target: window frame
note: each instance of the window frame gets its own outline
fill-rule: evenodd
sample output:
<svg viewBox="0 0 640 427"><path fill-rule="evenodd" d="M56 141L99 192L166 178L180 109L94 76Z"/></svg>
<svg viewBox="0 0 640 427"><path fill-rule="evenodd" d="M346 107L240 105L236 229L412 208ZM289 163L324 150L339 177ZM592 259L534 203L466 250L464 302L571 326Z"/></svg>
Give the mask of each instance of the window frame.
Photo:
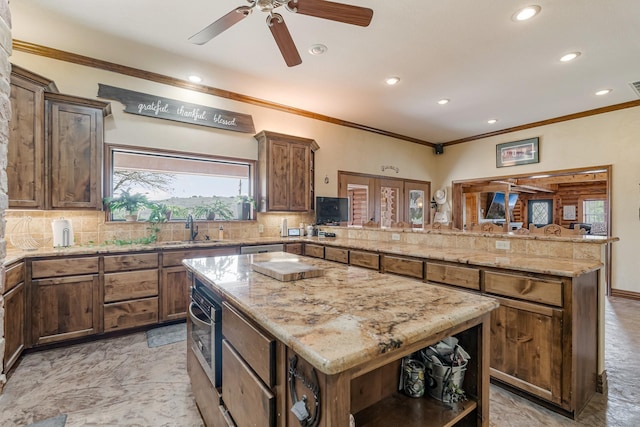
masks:
<svg viewBox="0 0 640 427"><path fill-rule="evenodd" d="M248 164L249 170L250 196L254 196L256 192L258 181L257 164L257 160L191 152L176 150L170 150L152 147L147 147L106 143L104 147L103 184L103 200L114 195L112 194L113 182L113 155L114 151L123 151L140 154L172 156L191 160L214 161L230 162ZM113 221L111 217L111 211L103 204L103 209L105 212L105 221L121 223L123 221ZM255 221L255 209L249 221ZM233 219L227 221L243 221L241 220ZM175 220L175 222L180 222L183 220ZM205 220L197 220L205 222Z"/></svg>

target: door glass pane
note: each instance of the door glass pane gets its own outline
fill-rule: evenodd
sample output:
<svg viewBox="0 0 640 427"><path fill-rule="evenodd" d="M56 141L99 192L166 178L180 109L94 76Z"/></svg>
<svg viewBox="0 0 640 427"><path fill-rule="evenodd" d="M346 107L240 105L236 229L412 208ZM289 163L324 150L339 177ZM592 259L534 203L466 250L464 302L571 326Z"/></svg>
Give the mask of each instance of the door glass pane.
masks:
<svg viewBox="0 0 640 427"><path fill-rule="evenodd" d="M424 228L424 191L420 190L409 190L409 218L413 228Z"/></svg>
<svg viewBox="0 0 640 427"><path fill-rule="evenodd" d="M548 200L530 200L528 204L529 217L528 219L530 223L537 225L544 225L551 224L553 220L552 215L552 201Z"/></svg>
<svg viewBox="0 0 640 427"><path fill-rule="evenodd" d="M369 196L369 190L367 185L349 184L347 186L350 210L349 217L349 225L362 225L369 220L368 206Z"/></svg>
<svg viewBox="0 0 640 427"><path fill-rule="evenodd" d="M390 227L392 223L400 222L398 205L400 196L400 189L396 187L391 187L381 186L380 213L381 211L381 227Z"/></svg>

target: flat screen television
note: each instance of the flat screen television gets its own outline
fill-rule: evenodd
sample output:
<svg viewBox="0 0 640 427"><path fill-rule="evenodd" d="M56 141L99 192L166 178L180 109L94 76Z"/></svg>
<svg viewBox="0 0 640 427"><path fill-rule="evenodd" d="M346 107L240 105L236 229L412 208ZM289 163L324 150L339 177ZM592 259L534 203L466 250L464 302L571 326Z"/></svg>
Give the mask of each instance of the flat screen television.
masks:
<svg viewBox="0 0 640 427"><path fill-rule="evenodd" d="M349 202L348 198L328 197L316 197L315 209L316 213L316 225L338 225L342 222L348 222L349 218Z"/></svg>

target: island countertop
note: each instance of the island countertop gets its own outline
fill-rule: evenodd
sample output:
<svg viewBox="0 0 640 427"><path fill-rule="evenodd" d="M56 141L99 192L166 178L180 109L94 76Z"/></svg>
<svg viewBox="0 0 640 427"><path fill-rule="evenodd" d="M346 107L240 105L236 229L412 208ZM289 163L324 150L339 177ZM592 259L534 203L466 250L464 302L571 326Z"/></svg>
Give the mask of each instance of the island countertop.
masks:
<svg viewBox="0 0 640 427"><path fill-rule="evenodd" d="M242 255L187 259L182 263L203 282L288 347L299 354L318 370L330 376L370 361L383 354L406 347L466 322L480 317L498 307L498 303L491 298L364 269L316 259L278 252L252 255ZM304 264L322 269L324 274L320 277L290 281L281 281L252 270L251 263L265 261L277 261Z"/></svg>

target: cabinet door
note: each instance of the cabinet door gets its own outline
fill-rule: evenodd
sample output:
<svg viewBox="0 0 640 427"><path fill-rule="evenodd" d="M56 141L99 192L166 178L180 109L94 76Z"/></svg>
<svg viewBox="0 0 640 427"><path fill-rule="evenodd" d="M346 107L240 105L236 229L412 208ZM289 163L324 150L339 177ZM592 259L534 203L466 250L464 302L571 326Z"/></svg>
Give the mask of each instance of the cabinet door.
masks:
<svg viewBox="0 0 640 427"><path fill-rule="evenodd" d="M25 346L25 287L24 282L21 282L10 291L4 295L4 328L5 340L4 363L4 373L7 373L19 358Z"/></svg>
<svg viewBox="0 0 640 427"><path fill-rule="evenodd" d="M290 196L289 203L289 210L294 211L308 211L310 208L310 173L311 169L310 160L310 149L308 145L303 144L291 143L289 155L289 192Z"/></svg>
<svg viewBox="0 0 640 427"><path fill-rule="evenodd" d="M101 208L101 202L102 116L102 111L94 108L47 101L48 110L47 133L51 147L51 203L53 208Z"/></svg>
<svg viewBox="0 0 640 427"><path fill-rule="evenodd" d="M186 268L179 266L172 267L164 267L162 274L160 321L166 321L186 318L186 315L189 302L189 282L187 276Z"/></svg>
<svg viewBox="0 0 640 427"><path fill-rule="evenodd" d="M268 189L268 210L280 210L285 211L289 209L289 188L290 184L289 157L289 143L277 141L271 141L269 149L269 157L270 161L268 178L269 182Z"/></svg>
<svg viewBox="0 0 640 427"><path fill-rule="evenodd" d="M99 299L99 275L84 275L58 278L33 280L31 284L32 302L31 336L34 345L39 345L91 335L100 332L101 303Z"/></svg>
<svg viewBox="0 0 640 427"><path fill-rule="evenodd" d="M45 142L44 109L44 88L34 83L11 74L11 95L10 95L12 115L9 125L9 140L7 152L7 165L9 208L45 208L44 193Z"/></svg>
<svg viewBox="0 0 640 427"><path fill-rule="evenodd" d="M490 364L493 377L554 403L560 403L562 388L562 310L541 305L500 298L496 298L500 303L500 307L491 313L491 336L490 340L491 352Z"/></svg>

